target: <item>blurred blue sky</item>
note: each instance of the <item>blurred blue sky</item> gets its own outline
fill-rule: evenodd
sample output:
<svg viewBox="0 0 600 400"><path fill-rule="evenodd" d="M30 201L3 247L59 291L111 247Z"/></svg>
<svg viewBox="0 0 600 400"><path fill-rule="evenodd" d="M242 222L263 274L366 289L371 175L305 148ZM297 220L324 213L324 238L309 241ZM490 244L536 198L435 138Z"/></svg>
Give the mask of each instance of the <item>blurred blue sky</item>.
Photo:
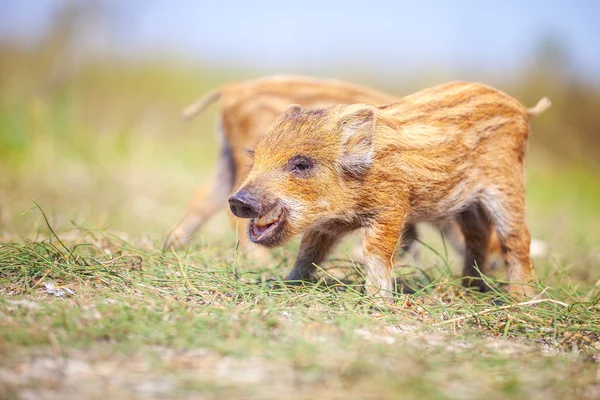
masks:
<svg viewBox="0 0 600 400"><path fill-rule="evenodd" d="M109 23L104 40L112 50L133 55L163 52L214 64L268 71L315 70L344 67L389 73L427 69L447 71L483 71L489 74L506 73L531 65L542 44L551 41L560 46L565 53L570 73L581 78L600 80L600 0L509 0L487 1L483 0L365 1L348 0L344 1L307 0L297 1L258 0L252 1L210 1L107 0L98 2L111 10L105 16ZM47 30L54 10L65 1L57 0L0 0L0 41L18 39L35 43Z"/></svg>

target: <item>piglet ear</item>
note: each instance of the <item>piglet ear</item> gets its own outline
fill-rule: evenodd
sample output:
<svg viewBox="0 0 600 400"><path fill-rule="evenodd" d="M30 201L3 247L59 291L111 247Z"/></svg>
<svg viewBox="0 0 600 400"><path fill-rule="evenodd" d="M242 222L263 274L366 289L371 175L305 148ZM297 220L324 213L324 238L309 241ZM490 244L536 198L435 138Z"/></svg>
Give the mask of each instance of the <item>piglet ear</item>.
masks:
<svg viewBox="0 0 600 400"><path fill-rule="evenodd" d="M376 116L375 111L372 107L364 106L350 106L350 109L341 118L339 125L342 143L342 150L341 165L344 171L354 176L362 176L371 166L374 159L373 132L374 132Z"/></svg>
<svg viewBox="0 0 600 400"><path fill-rule="evenodd" d="M283 114L283 118L288 118L298 114L302 111L302 107L300 105L296 104L291 104L284 110Z"/></svg>

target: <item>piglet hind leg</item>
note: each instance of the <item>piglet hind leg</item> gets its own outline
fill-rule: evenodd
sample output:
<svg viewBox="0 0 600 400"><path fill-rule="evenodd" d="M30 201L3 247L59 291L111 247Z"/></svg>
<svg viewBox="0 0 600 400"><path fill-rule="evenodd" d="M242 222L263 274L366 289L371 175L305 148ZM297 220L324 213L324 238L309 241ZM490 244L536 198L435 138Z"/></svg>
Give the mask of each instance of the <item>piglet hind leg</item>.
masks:
<svg viewBox="0 0 600 400"><path fill-rule="evenodd" d="M218 183L215 179L198 189L190 201L188 211L179 223L169 232L164 241L163 246L163 251L167 251L172 248L177 249L190 245L193 234L224 204L224 199L218 198L214 195L215 191L213 189Z"/></svg>
<svg viewBox="0 0 600 400"><path fill-rule="evenodd" d="M533 288L529 284L534 280L533 267L530 257L530 245L531 239L529 231L525 223L521 222L501 238L502 246L502 250L506 265L509 284L508 289L509 292L517 295L524 295L527 297L532 297L536 294Z"/></svg>
<svg viewBox="0 0 600 400"><path fill-rule="evenodd" d="M464 239L464 256L463 279L463 285L467 287L474 287L483 292L489 289L483 277L487 270L487 253L492 230L492 223L487 213L480 204L474 204L459 214L456 219L461 229Z"/></svg>
<svg viewBox="0 0 600 400"><path fill-rule="evenodd" d="M484 199L484 204L496 228L507 272L508 286L508 291L518 296L534 297L535 293L530 284L534 279L533 267L530 257L530 249L531 237L525 221L524 185L515 193L514 188L500 188Z"/></svg>
<svg viewBox="0 0 600 400"><path fill-rule="evenodd" d="M194 233L217 211L224 205L233 188L236 169L229 146L224 146L219 157L216 170L212 178L198 189L188 203L188 209L186 214L180 222L168 233L163 244L163 251L181 248L189 244Z"/></svg>

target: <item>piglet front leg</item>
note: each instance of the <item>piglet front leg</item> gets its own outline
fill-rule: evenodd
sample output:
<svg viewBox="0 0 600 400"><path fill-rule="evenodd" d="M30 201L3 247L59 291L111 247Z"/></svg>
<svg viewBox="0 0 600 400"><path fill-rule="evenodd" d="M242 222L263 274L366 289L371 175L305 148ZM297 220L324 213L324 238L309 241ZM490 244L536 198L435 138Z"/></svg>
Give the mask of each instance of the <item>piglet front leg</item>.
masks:
<svg viewBox="0 0 600 400"><path fill-rule="evenodd" d="M316 270L315 265L318 265L326 259L334 245L335 245L342 235L338 234L313 230L305 233L301 242L299 252L292 270L285 280L290 281L298 281L309 280L314 274Z"/></svg>
<svg viewBox="0 0 600 400"><path fill-rule="evenodd" d="M394 296L393 266L393 258L395 250L401 238L406 219L403 213L397 212L395 209L394 212L385 212L381 214L367 228L365 232L364 246L366 281L366 291L369 296L390 299Z"/></svg>

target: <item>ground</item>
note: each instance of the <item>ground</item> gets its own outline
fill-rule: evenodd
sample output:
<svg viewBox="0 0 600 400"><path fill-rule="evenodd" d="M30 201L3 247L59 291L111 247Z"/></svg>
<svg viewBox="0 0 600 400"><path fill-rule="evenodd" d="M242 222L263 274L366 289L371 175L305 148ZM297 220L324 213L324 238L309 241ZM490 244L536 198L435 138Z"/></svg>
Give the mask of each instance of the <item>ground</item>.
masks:
<svg viewBox="0 0 600 400"><path fill-rule="evenodd" d="M352 258L356 237L341 245L333 259L323 265L319 280L302 286L288 286L281 282L293 263L297 242L274 251L271 260L257 263L238 250L223 211L202 230L187 250L162 253L161 246L164 235L182 215L186 199L208 174L216 154L212 128L214 109L194 122L179 121L179 109L226 78L186 70L95 67L82 72L63 88L39 90L33 78L4 81L0 119L0 304L0 399L52 399L168 397L189 398L319 398L519 399L600 398L600 231L598 171L580 163L558 161L538 142L532 139L527 164L528 220L533 236L549 246L548 254L534 259L539 297L533 300L508 298L502 291L502 267L489 279L497 290L483 295L460 287L460 260L430 227L423 226L419 260L398 259L396 271L400 289L395 302L384 307L363 295L361 268ZM553 120L551 116L534 124L534 135L542 135Z"/></svg>

